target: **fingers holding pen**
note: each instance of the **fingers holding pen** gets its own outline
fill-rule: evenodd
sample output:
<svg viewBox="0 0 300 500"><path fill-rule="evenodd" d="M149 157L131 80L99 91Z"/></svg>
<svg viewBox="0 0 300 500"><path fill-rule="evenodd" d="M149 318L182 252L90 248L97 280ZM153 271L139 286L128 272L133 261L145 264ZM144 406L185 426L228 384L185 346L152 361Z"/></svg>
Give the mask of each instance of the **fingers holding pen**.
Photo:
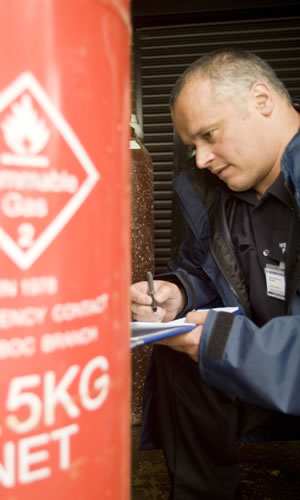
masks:
<svg viewBox="0 0 300 500"><path fill-rule="evenodd" d="M152 300L148 292L148 285L147 281L142 281L140 282L134 283L130 288L130 294L132 305L136 304L139 305L151 306L152 302Z"/></svg>
<svg viewBox="0 0 300 500"><path fill-rule="evenodd" d="M140 321L169 321L175 318L181 309L183 300L181 292L176 284L160 280L153 280L153 298L155 299L157 310L153 310L153 301L150 292L150 286L148 281L144 281L136 283L131 286L131 301L132 299L131 309L136 319Z"/></svg>
<svg viewBox="0 0 300 500"><path fill-rule="evenodd" d="M157 307L157 309L154 313L152 306L148 306L132 305L132 314L133 320L145 322L160 322L164 321L164 319L166 312L163 308Z"/></svg>
<svg viewBox="0 0 300 500"><path fill-rule="evenodd" d="M159 282L157 281L153 282L153 296L155 300L156 308L155 312L153 309L153 300L150 294L149 285L148 281L144 281L133 284L130 289L131 295L131 308L133 315L134 319L141 321L153 321L158 322L163 321L166 312L163 307L160 307L156 298L156 291L159 287Z"/></svg>

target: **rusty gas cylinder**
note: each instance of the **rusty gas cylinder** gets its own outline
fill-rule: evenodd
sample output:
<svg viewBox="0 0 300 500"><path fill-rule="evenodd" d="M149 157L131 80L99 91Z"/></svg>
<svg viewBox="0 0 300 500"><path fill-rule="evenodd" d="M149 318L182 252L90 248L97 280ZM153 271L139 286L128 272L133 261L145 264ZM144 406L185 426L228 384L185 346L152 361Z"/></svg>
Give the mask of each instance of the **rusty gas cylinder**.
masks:
<svg viewBox="0 0 300 500"><path fill-rule="evenodd" d="M146 279L147 271L153 271L154 264L153 245L153 176L152 161L149 153L135 132L135 128L131 127L130 151L131 153L131 181L132 203L131 235L132 253L132 283ZM132 350L132 423L137 424L140 422L144 381L151 350L151 346L145 346Z"/></svg>

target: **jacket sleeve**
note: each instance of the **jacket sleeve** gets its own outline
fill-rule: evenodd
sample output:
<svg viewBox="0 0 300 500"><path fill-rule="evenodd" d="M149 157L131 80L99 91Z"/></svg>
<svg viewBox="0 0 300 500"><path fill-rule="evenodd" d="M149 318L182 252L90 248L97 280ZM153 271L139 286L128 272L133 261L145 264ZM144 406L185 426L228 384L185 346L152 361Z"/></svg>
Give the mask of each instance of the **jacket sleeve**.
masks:
<svg viewBox="0 0 300 500"><path fill-rule="evenodd" d="M199 347L199 366L201 375L207 384L233 395L248 402L291 414L300 415L300 315L279 317L272 319L260 328L244 316L238 316L210 311L204 326Z"/></svg>
<svg viewBox="0 0 300 500"><path fill-rule="evenodd" d="M172 282L178 285L184 291L186 298L185 309L181 312L181 316L194 309L201 308L210 308L222 306L223 304L219 294L215 286L203 269L203 263L205 260L205 256L197 241L191 233L185 241L181 248L179 258L171 260L168 265L168 269L166 273L155 276L155 279L160 279Z"/></svg>

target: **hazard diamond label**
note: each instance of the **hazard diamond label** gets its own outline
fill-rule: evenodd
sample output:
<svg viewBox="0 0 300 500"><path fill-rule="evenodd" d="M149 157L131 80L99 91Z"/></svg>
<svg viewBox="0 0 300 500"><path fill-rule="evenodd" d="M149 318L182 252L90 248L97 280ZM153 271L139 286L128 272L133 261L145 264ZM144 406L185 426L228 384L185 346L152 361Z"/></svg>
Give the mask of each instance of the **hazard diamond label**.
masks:
<svg viewBox="0 0 300 500"><path fill-rule="evenodd" d="M29 71L21 75L0 93L0 246L10 259L23 270L28 269L45 250L63 229L88 196L99 178L99 174L79 140L65 119L55 106L35 77Z"/></svg>

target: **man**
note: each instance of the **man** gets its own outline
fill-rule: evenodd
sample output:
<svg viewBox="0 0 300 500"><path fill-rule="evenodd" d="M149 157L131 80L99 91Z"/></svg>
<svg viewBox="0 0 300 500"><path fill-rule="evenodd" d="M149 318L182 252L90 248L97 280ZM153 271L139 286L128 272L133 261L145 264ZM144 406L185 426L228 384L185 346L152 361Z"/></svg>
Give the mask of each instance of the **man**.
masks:
<svg viewBox="0 0 300 500"><path fill-rule="evenodd" d="M286 438L291 431L295 439L300 437L299 415L300 411L300 264L300 119L283 84L265 62L253 54L237 50L224 50L204 56L191 65L176 83L171 98L171 112L174 125L183 142L191 149L193 155L187 167L174 183L189 230L178 261L169 263L169 272L155 281L157 312L153 313L146 281L132 285L132 311L138 321L169 321L194 309L237 305L244 314L236 316L213 311L188 313L187 319L199 325L194 331L165 340L155 347L145 387L143 446L160 445L163 449L171 481L171 499L181 500L204 499L233 499L238 493L238 466L234 451L234 442L238 436L256 433L267 439Z"/></svg>

